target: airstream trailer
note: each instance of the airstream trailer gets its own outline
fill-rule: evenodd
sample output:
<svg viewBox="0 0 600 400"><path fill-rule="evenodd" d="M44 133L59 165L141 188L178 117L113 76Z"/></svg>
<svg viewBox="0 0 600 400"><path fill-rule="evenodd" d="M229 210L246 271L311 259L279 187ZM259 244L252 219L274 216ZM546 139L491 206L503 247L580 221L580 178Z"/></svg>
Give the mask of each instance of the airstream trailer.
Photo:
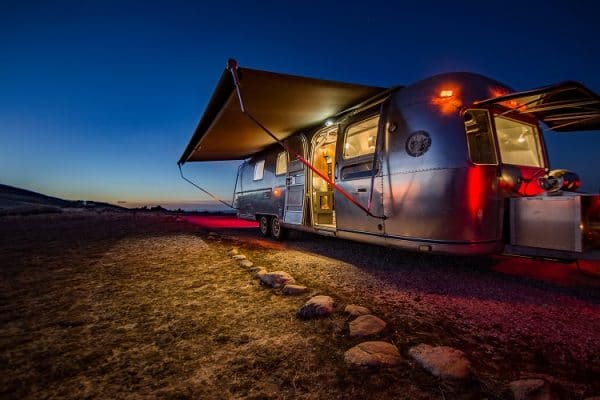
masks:
<svg viewBox="0 0 600 400"><path fill-rule="evenodd" d="M600 195L578 194L579 178L572 172L551 169L541 127L559 132L600 130L600 97L577 82L568 82L518 93L502 83L475 73L451 73L434 76L407 86L383 88L306 78L238 67L231 59L178 165L193 161L241 160L234 192L234 205L240 218L258 220L261 233L281 240L287 230L302 230L324 235L418 251L469 255L508 252L564 258L598 258L600 247Z"/></svg>

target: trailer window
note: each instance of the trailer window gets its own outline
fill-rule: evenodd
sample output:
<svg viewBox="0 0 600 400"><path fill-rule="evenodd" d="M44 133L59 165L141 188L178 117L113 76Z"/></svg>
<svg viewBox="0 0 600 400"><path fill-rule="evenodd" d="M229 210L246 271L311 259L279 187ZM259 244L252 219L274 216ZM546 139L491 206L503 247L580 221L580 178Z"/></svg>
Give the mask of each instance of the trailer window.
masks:
<svg viewBox="0 0 600 400"><path fill-rule="evenodd" d="M261 160L256 162L254 169L254 173L253 180L255 181L263 179L264 172L264 168L265 160Z"/></svg>
<svg viewBox="0 0 600 400"><path fill-rule="evenodd" d="M496 164L497 160L489 113L487 110L481 110L471 109L464 112L464 121L467 137L467 141L471 162L478 164Z"/></svg>
<svg viewBox="0 0 600 400"><path fill-rule="evenodd" d="M495 116L495 122L501 158L503 163L515 165L535 167L543 167L543 154L538 131L537 126L500 116Z"/></svg>
<svg viewBox="0 0 600 400"><path fill-rule="evenodd" d="M343 153L343 158L347 159L369 154L373 154L375 152L375 148L377 136L377 130L379 122L379 116L375 116L368 119L352 125L346 130Z"/></svg>
<svg viewBox="0 0 600 400"><path fill-rule="evenodd" d="M285 152L281 152L277 155L276 166L276 175L286 174L287 170L287 153Z"/></svg>

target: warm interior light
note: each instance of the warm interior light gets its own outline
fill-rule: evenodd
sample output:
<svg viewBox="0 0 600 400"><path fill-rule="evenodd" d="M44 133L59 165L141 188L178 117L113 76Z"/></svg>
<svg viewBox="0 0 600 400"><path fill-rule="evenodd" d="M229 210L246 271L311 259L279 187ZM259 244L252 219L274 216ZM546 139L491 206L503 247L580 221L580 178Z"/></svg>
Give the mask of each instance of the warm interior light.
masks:
<svg viewBox="0 0 600 400"><path fill-rule="evenodd" d="M440 97L445 98L454 96L453 95L453 90L449 89L445 89L440 91Z"/></svg>
<svg viewBox="0 0 600 400"><path fill-rule="evenodd" d="M273 191L274 196L276 197L280 197L282 193L281 189L279 188L274 188Z"/></svg>

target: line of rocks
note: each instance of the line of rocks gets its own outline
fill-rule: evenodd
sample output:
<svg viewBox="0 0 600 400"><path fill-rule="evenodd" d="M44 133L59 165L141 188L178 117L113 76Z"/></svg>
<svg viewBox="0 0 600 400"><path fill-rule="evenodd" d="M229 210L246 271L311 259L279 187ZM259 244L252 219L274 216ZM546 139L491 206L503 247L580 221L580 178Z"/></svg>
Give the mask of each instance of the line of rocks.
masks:
<svg viewBox="0 0 600 400"><path fill-rule="evenodd" d="M470 378L472 371L470 362L463 351L447 346L433 346L423 343L409 348L408 355L418 364L434 376L441 379L462 380ZM403 359L397 346L388 342L376 340L362 342L346 351L344 355L345 362L351 366L360 367L393 367L399 365ZM278 271L268 272L265 267L256 266L235 248L230 249L229 254L242 267L250 271L253 277L260 280L263 285L280 290L282 294L291 296L304 294L308 292L308 288L297 284L292 276L284 271ZM371 313L369 309L360 305L350 304L344 308L344 312L352 319L348 324L350 337L364 338L379 335L387 326L386 322ZM512 394L514 400L554 400L560 398L554 388L545 379L522 379L509 382L508 387ZM335 303L332 297L324 295L317 295L312 297L302 305L297 314L301 320L324 317L333 313ZM600 397L590 397L584 400L600 400Z"/></svg>
<svg viewBox="0 0 600 400"><path fill-rule="evenodd" d="M248 270L254 278L259 279L263 285L277 289L281 289L281 293L285 295L299 295L307 292L309 288L296 284L295 279L288 273L284 271L278 271L268 272L266 268L254 265L245 255L239 253L239 249L234 247L230 249L228 254L242 267Z"/></svg>

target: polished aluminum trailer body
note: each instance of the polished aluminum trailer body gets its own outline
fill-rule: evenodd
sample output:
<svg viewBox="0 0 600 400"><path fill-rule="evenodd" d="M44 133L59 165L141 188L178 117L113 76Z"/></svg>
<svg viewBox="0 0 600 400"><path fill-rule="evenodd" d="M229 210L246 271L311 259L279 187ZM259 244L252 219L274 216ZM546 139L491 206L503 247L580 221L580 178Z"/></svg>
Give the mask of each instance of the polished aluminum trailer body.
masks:
<svg viewBox="0 0 600 400"><path fill-rule="evenodd" d="M456 254L488 254L501 252L516 236L526 246L548 246L547 242L529 237L543 234L542 230L528 231L520 216L528 215L523 204L509 200L529 196L544 196L537 183L539 178L549 174L549 163L538 119L559 130L576 128L596 129L599 110L597 96L581 86L565 86L555 90L523 92L520 97L510 88L494 80L472 73L453 73L435 76L407 86L386 90L367 87L356 89L354 103L323 114L319 121L307 119L282 134L283 145L270 142L257 131L248 131L255 145L233 150L230 158L249 156L240 167L235 192L235 203L240 217L259 220L264 234L279 228L296 229L360 241L420 251ZM593 238L580 241L580 247L564 249L559 244L553 247L569 256L596 248L597 227L600 220L600 196L591 196L581 203L586 210L564 216L560 208L565 202L546 202L546 220L572 218L569 229L576 225L580 236ZM202 135L224 125L212 111L211 128L207 122L195 133L201 138L191 142L181 160L212 159L214 153L202 149ZM568 113L549 112L553 103L565 103L564 98L552 99L579 90L582 98L569 99ZM235 114L234 96L231 88L224 107L218 114ZM303 101L302 92L283 98L290 108ZM208 146L224 148L222 143L209 138L203 142ZM587 103L582 116L572 111L576 104ZM254 119L269 121L269 117L264 109L257 109L262 115ZM522 241L523 231L530 239ZM517 99L516 107L509 104ZM281 123L279 116L273 123Z"/></svg>

